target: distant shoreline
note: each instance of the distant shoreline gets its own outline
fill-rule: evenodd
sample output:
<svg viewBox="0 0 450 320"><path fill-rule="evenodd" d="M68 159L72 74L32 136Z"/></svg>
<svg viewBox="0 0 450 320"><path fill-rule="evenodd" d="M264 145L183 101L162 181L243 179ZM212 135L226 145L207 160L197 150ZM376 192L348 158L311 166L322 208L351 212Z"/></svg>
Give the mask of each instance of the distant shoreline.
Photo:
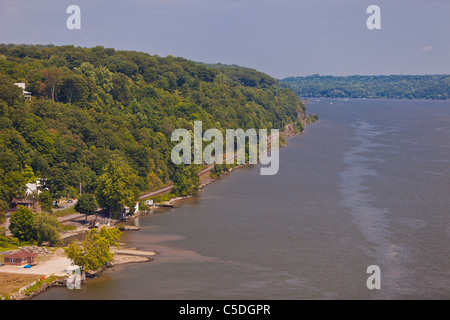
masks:
<svg viewBox="0 0 450 320"><path fill-rule="evenodd" d="M450 74L404 75L360 75L342 76L320 75L316 74L314 75L299 77L288 77L281 80L287 86L303 98L348 98L371 99L401 99L410 100L414 99L435 100L446 100L450 99Z"/></svg>
<svg viewBox="0 0 450 320"><path fill-rule="evenodd" d="M449 99L437 99L417 98L383 98L381 97L363 98L339 97L324 97L318 96L320 97L301 97L302 101L306 103L310 102L315 99L319 99L338 100L387 100L402 101L400 100L409 101L428 101L426 102L435 101L450 101L450 97Z"/></svg>

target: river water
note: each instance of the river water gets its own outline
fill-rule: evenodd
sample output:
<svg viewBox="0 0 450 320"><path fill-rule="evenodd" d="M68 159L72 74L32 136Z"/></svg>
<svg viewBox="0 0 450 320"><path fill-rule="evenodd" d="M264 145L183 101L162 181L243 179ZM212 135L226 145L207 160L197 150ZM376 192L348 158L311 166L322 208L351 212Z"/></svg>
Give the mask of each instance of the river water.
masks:
<svg viewBox="0 0 450 320"><path fill-rule="evenodd" d="M185 202L177 207L139 218L140 231L126 233L121 240L129 246L145 250L155 250L159 253L152 262L120 266L107 271L78 290L52 288L34 299L311 299L450 299L450 255L448 246L450 230L450 102L414 100L363 100L313 99L307 106L309 112L318 113L321 121L306 128L306 133L288 139L289 146L280 150L280 170L275 176L261 176L257 165L237 170L202 190L199 198ZM369 265L378 265L381 271L381 289L369 290L366 283L369 276L366 272Z"/></svg>

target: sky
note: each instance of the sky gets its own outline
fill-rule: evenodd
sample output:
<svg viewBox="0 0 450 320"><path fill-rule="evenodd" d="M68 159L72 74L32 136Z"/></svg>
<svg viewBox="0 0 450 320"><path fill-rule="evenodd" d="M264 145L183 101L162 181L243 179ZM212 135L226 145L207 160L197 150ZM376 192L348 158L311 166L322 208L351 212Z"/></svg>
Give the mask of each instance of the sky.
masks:
<svg viewBox="0 0 450 320"><path fill-rule="evenodd" d="M141 51L161 56L174 55L200 62L234 64L259 70L279 79L291 76L304 76L314 74L331 75L450 74L450 0L183 0L0 0L0 43L71 45L85 47L102 46L119 50ZM380 9L380 19L381 29L369 29L365 23L371 15L366 12L369 5L377 5ZM81 29L68 29L66 23L71 14L65 11L71 5L79 5Z"/></svg>

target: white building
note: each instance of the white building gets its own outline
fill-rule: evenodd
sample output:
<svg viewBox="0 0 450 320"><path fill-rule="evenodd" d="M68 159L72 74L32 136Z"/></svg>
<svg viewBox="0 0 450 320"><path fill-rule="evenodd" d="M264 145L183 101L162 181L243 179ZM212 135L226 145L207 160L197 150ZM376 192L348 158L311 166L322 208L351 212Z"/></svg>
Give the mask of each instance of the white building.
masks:
<svg viewBox="0 0 450 320"><path fill-rule="evenodd" d="M26 100L31 100L31 92L25 91L25 83L15 83L13 84L21 88L23 91L24 96Z"/></svg>
<svg viewBox="0 0 450 320"><path fill-rule="evenodd" d="M34 183L30 183L26 184L27 189L26 192L26 196L30 196L34 193L40 194L42 192L37 188L41 186L40 180L38 178L37 181Z"/></svg>

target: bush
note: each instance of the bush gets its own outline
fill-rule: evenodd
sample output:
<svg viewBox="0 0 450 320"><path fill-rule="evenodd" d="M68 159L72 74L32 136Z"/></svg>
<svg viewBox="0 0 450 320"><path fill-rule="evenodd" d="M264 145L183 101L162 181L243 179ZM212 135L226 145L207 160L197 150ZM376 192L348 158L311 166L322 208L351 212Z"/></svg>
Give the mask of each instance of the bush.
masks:
<svg viewBox="0 0 450 320"><path fill-rule="evenodd" d="M6 251L8 250L17 248L17 245L18 247L20 243L18 239L13 237L8 237L1 235L0 236L0 251Z"/></svg>
<svg viewBox="0 0 450 320"><path fill-rule="evenodd" d="M45 214L39 214L34 217L33 227L35 236L35 240L40 244L44 242L48 242L52 245L56 245L60 243L61 239L59 231L62 231L62 227L56 217Z"/></svg>
<svg viewBox="0 0 450 320"><path fill-rule="evenodd" d="M146 204L142 201L141 201L139 205L140 209L140 210L145 211L150 211L150 206Z"/></svg>
<svg viewBox="0 0 450 320"><path fill-rule="evenodd" d="M153 203L159 203L167 201L176 196L173 194L162 194L164 195L160 195L149 198L151 199L155 202Z"/></svg>
<svg viewBox="0 0 450 320"><path fill-rule="evenodd" d="M42 211L52 213L52 205L53 201L49 191L46 190L46 191L41 192L39 195L39 203Z"/></svg>
<svg viewBox="0 0 450 320"><path fill-rule="evenodd" d="M72 225L63 225L62 228L63 231L68 231L77 229L76 228L76 227Z"/></svg>
<svg viewBox="0 0 450 320"><path fill-rule="evenodd" d="M92 270L96 270L104 266L112 259L113 255L110 250L110 246L114 246L119 247L119 243L120 235L122 234L118 228L108 229L104 227L98 233L96 229L92 229L87 235L81 246L72 241L65 249L64 249L69 259L71 259L73 263L79 266L84 270L88 271Z"/></svg>
<svg viewBox="0 0 450 320"><path fill-rule="evenodd" d="M19 206L19 208L11 214L10 219L10 224L9 228L12 234L17 238L22 241L30 241L34 240L34 229L33 231L34 216L31 210L23 206Z"/></svg>

